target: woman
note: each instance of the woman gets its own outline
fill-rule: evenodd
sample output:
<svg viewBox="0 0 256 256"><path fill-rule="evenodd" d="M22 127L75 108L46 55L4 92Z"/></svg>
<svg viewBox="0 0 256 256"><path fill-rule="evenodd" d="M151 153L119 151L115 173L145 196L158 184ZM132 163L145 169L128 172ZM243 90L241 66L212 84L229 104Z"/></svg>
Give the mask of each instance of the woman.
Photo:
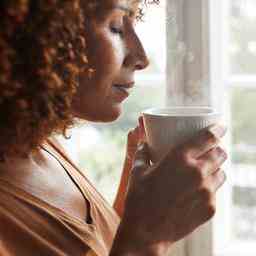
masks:
<svg viewBox="0 0 256 256"><path fill-rule="evenodd" d="M142 142L144 137L143 122L128 134L127 152L119 191L113 208L108 205L86 178L84 173L75 166L52 136L57 133L65 133L66 129L75 125L75 118L97 122L112 122L120 116L124 99L128 96L128 89L134 86L134 73L147 67L149 63L141 43L134 30L135 22L141 15L140 1L122 0L100 0L96 1L80 0L11 0L2 0L0 4L0 95L1 113L0 132L1 136L0 155L0 255L130 255L163 255L180 239L190 233L213 216L215 211L215 193L225 180L224 172L220 168L227 157L225 151L218 146L219 140L225 133L225 129L217 124L203 131L194 139L170 152L157 164L151 166L146 144Z"/></svg>

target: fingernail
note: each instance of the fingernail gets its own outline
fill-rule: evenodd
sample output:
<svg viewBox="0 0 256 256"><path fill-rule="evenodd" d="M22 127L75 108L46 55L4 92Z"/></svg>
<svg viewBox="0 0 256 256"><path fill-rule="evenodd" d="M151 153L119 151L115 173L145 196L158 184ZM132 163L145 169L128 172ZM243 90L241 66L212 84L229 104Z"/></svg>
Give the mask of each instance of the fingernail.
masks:
<svg viewBox="0 0 256 256"><path fill-rule="evenodd" d="M137 149L140 150L141 150L145 147L144 146L145 143L141 141L138 143Z"/></svg>
<svg viewBox="0 0 256 256"><path fill-rule="evenodd" d="M225 135L227 131L227 127L223 125L217 124L218 125L214 125L209 128L209 131L214 134L217 138L221 138Z"/></svg>

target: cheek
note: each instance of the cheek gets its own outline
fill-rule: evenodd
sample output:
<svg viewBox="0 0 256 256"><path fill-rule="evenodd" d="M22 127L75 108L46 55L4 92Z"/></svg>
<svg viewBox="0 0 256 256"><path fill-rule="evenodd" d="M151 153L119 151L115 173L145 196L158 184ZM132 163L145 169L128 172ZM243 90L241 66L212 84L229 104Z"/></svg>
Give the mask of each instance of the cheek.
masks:
<svg viewBox="0 0 256 256"><path fill-rule="evenodd" d="M106 71L110 74L112 74L116 72L119 72L122 66L126 54L126 50L123 42L121 38L117 35L113 35L113 34L109 32L105 32L103 35L102 40L102 45L101 50L102 48L102 56L105 56L102 64L106 67L105 71Z"/></svg>
<svg viewBox="0 0 256 256"><path fill-rule="evenodd" d="M116 65L120 68L121 68L124 61L124 60L126 53L126 49L124 45L124 44L120 38L116 37L117 38L110 38L112 44L113 54L116 61Z"/></svg>

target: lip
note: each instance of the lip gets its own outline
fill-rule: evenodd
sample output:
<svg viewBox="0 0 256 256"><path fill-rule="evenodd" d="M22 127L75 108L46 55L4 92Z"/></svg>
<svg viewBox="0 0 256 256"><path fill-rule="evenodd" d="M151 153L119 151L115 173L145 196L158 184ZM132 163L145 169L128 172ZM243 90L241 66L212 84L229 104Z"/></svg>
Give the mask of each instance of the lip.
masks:
<svg viewBox="0 0 256 256"><path fill-rule="evenodd" d="M126 99L129 95L130 94L127 89L130 89L134 87L134 82L129 82L131 83L119 83L121 84L117 83L113 84L112 88L114 92L115 97L118 102L121 102Z"/></svg>
<svg viewBox="0 0 256 256"><path fill-rule="evenodd" d="M133 88L135 83L134 81L126 83L119 82L121 83L114 83L113 86L120 87L118 86L128 89Z"/></svg>

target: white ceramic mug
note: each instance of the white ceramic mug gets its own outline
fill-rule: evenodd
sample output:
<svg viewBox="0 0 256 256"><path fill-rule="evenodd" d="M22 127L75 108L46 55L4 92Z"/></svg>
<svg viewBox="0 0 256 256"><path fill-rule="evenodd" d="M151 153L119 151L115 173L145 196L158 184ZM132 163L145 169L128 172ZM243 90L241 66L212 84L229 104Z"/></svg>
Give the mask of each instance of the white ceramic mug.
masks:
<svg viewBox="0 0 256 256"><path fill-rule="evenodd" d="M167 108L153 108L146 110L142 112L146 135L147 142L148 144L152 162L154 163L158 161L174 147L181 143L183 143L193 136L202 129L221 121L221 114L216 112L212 108L204 107L171 107Z"/></svg>

